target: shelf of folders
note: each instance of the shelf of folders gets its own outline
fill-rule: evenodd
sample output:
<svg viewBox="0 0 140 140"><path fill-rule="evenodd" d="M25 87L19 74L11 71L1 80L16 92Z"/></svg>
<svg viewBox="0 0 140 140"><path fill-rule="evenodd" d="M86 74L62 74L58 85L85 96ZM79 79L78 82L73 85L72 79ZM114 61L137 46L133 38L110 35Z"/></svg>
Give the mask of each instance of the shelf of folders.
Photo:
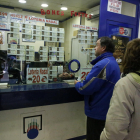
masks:
<svg viewBox="0 0 140 140"><path fill-rule="evenodd" d="M25 46L23 45L12 44L8 44L7 50L7 54L10 55L14 55L16 58L16 60L21 60L25 61L25 52L26 54L25 50Z"/></svg>
<svg viewBox="0 0 140 140"><path fill-rule="evenodd" d="M49 80L52 81L53 81L54 78L57 78L58 72L58 66L50 66L49 69Z"/></svg>
<svg viewBox="0 0 140 140"><path fill-rule="evenodd" d="M89 49L89 60L90 62L96 58L95 53L95 49L93 48L91 49Z"/></svg>
<svg viewBox="0 0 140 140"><path fill-rule="evenodd" d="M13 55L16 56L16 60L19 60L26 61L24 60L29 61L34 61L34 53L35 55L34 50L34 46L24 45L12 44L8 44L7 50L7 54L9 55Z"/></svg>
<svg viewBox="0 0 140 140"><path fill-rule="evenodd" d="M14 38L19 39L20 38L19 33L20 24L19 23L11 22L10 25L10 38Z"/></svg>
<svg viewBox="0 0 140 140"><path fill-rule="evenodd" d="M49 61L54 61L63 62L64 60L64 47L50 47L48 48L49 50Z"/></svg>
<svg viewBox="0 0 140 140"><path fill-rule="evenodd" d="M44 62L48 61L48 46L40 46L39 51L40 56L40 60L41 62L46 61Z"/></svg>
<svg viewBox="0 0 140 140"><path fill-rule="evenodd" d="M78 30L77 36L80 44L87 44L92 45L96 45L96 42L98 37L98 33L94 31L91 32L91 31Z"/></svg>
<svg viewBox="0 0 140 140"><path fill-rule="evenodd" d="M23 24L22 27L22 38L27 39L31 39L31 36L33 40L38 41L56 42L62 42L63 44L64 40L64 28L60 28L45 26L34 25L28 24Z"/></svg>
<svg viewBox="0 0 140 140"><path fill-rule="evenodd" d="M32 40L33 37L32 32L33 32L32 29L32 25L30 24L22 24L22 39L31 40Z"/></svg>

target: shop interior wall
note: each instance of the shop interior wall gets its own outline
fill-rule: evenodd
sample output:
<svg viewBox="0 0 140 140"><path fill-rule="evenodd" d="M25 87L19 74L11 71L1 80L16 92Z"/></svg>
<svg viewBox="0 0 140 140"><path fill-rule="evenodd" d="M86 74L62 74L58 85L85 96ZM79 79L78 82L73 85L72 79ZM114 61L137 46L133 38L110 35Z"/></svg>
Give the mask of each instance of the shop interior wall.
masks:
<svg viewBox="0 0 140 140"><path fill-rule="evenodd" d="M98 28L99 24L99 18L97 19L87 20L85 17L85 26L90 26Z"/></svg>
<svg viewBox="0 0 140 140"><path fill-rule="evenodd" d="M0 7L0 11L8 12L20 14L25 15L33 16L43 18L45 18L45 15L42 15L38 13L28 12L24 11L20 12L16 11L13 9L4 8ZM29 45L34 46L35 50L35 52L38 52L39 51L39 47L42 46L44 46L44 41L35 41L35 43L26 42L22 42L22 35L20 32L20 45ZM5 31L5 37L4 42L5 42L3 46L2 44L0 49L3 50L7 50L7 33L10 33L10 31ZM44 26L46 25L44 23L38 22L37 21L36 25ZM48 24L45 26L48 26L55 27L53 26L58 27L60 26L58 25L59 26Z"/></svg>
<svg viewBox="0 0 140 140"><path fill-rule="evenodd" d="M71 18L61 23L60 26L65 29L65 36L64 43L61 44L62 47L65 47L65 60L67 61L71 59L71 40L73 36L73 31L77 29L75 28L74 27L73 29L72 24L76 24L80 25L80 17L75 17Z"/></svg>
<svg viewBox="0 0 140 140"><path fill-rule="evenodd" d="M81 21L81 25L91 26L94 27L98 27L99 21L100 20L89 21L84 17L85 18L77 17L73 17L63 22L60 22L58 26L48 24L45 26L51 26L52 28L52 26L63 28L65 29L65 36L64 43L61 43L61 46L65 48L65 59L67 62L70 58L71 60L71 40L73 37L73 31L78 30L78 29L72 27L72 24L76 24L80 25L80 19ZM15 13L25 15L33 16L43 18L45 18L45 16L38 13L27 12L25 11L20 12L13 10L15 9L1 8L1 11ZM20 44L23 45L31 45L35 47L35 52L38 52L40 46L44 46L44 42L42 41L35 41L35 43L26 42L22 42L22 35L20 32ZM4 45L1 45L0 49L3 50L7 50L7 33L11 32L9 31L5 31ZM36 25L44 26L46 25L43 23L37 22ZM57 45L58 47L58 44Z"/></svg>
<svg viewBox="0 0 140 140"><path fill-rule="evenodd" d="M72 41L71 43L72 38L75 38L75 36L73 36L73 32L76 30L80 30L76 28L73 28L72 25L74 24L90 26L99 28L98 27L99 25L99 19L93 20L88 21L85 17L80 17L76 16L78 17L73 17L61 23L60 22L60 27L65 29L65 38L64 43L61 44L62 47L65 47L65 60L68 61L71 59L71 47Z"/></svg>

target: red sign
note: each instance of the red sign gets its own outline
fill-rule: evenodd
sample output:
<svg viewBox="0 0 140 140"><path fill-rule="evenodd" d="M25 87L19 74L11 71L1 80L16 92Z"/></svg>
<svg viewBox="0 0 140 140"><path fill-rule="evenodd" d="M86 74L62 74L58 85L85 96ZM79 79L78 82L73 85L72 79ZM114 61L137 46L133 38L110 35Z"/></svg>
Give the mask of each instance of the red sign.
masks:
<svg viewBox="0 0 140 140"><path fill-rule="evenodd" d="M48 69L46 68L27 68L27 74L26 78L27 84L38 83L48 83Z"/></svg>
<svg viewBox="0 0 140 140"><path fill-rule="evenodd" d="M41 9L41 15L50 14L55 15L59 15L64 16L64 11L60 11L62 12L53 10L47 10L45 13L44 9Z"/></svg>
<svg viewBox="0 0 140 140"><path fill-rule="evenodd" d="M51 10L47 10L45 13L44 9L41 9L41 15L45 15L46 14L51 15L49 14L55 15L59 15L64 16L64 11L59 11ZM91 15L89 15L83 12L77 12L71 11L71 16L76 15L74 16L78 16L81 17L79 16L90 18L93 16Z"/></svg>
<svg viewBox="0 0 140 140"><path fill-rule="evenodd" d="M91 68L81 68L81 75L80 76L82 81L83 78L83 81L90 72L91 70Z"/></svg>
<svg viewBox="0 0 140 140"><path fill-rule="evenodd" d="M0 12L0 16L7 16L7 12Z"/></svg>
<svg viewBox="0 0 140 140"><path fill-rule="evenodd" d="M74 16L78 16L81 17L79 16L90 18L92 17L92 15L88 15L88 14L81 12L77 12L79 13L72 11L71 12L71 16L76 15Z"/></svg>
<svg viewBox="0 0 140 140"><path fill-rule="evenodd" d="M119 31L120 34L124 34L124 28L120 28Z"/></svg>

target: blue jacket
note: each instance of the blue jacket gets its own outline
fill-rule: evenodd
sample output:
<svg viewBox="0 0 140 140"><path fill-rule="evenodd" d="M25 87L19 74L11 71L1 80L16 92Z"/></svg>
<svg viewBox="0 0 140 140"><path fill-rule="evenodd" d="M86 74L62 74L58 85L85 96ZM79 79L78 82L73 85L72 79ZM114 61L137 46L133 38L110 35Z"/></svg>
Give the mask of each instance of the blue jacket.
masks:
<svg viewBox="0 0 140 140"><path fill-rule="evenodd" d="M84 81L82 82L78 82L75 86L76 90L81 94L86 96L84 96L85 104L85 113L88 117L100 120L106 120L106 115L109 108L110 99L111 99L114 87L116 83L120 78L120 69L112 53L106 52L99 56L90 63L93 65L94 65Z"/></svg>

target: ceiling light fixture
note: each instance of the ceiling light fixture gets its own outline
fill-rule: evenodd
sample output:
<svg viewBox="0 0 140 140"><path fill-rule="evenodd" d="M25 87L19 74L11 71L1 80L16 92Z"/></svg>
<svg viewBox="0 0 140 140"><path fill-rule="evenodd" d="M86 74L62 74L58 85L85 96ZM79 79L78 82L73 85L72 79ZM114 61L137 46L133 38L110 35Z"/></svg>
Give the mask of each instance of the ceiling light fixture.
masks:
<svg viewBox="0 0 140 140"><path fill-rule="evenodd" d="M44 7L48 7L48 5L47 4L43 4L40 6Z"/></svg>
<svg viewBox="0 0 140 140"><path fill-rule="evenodd" d="M61 7L61 10L67 10L69 8L65 7Z"/></svg>
<svg viewBox="0 0 140 140"><path fill-rule="evenodd" d="M95 14L90 14L93 16Z"/></svg>
<svg viewBox="0 0 140 140"><path fill-rule="evenodd" d="M20 3L26 3L26 0L19 0Z"/></svg>

